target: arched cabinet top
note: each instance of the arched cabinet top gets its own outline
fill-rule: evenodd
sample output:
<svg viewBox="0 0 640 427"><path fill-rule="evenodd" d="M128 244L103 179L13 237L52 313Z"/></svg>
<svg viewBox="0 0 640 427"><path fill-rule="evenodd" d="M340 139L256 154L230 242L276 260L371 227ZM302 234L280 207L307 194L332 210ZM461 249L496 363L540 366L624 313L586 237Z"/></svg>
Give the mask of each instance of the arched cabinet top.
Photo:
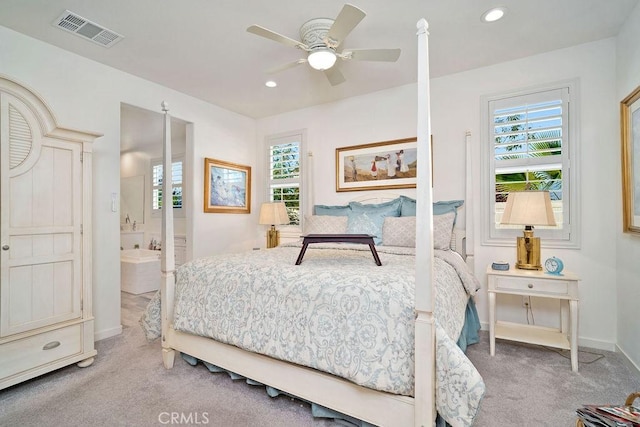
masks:
<svg viewBox="0 0 640 427"><path fill-rule="evenodd" d="M4 75L0 75L0 92L10 94L22 101L26 107L30 108L38 123L42 136L71 141L82 142L92 142L97 138L103 136L103 134L94 132L84 131L68 128L60 127L57 122L51 110L45 101L31 89Z"/></svg>

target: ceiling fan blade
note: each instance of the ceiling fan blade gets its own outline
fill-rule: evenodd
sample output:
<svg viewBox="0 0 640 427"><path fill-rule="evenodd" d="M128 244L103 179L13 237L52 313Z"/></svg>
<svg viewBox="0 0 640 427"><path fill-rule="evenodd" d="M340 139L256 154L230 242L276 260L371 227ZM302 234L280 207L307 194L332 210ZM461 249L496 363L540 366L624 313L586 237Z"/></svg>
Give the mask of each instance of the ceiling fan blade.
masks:
<svg viewBox="0 0 640 427"><path fill-rule="evenodd" d="M291 46L300 48L304 50L308 51L309 49L305 44L301 42L282 35L258 25L253 25L247 28L247 32L270 39L283 44Z"/></svg>
<svg viewBox="0 0 640 427"><path fill-rule="evenodd" d="M292 62L288 63L275 67L269 69L265 71L268 74L273 74L278 73L280 72L304 63L308 61L307 60L303 58L302 58Z"/></svg>
<svg viewBox="0 0 640 427"><path fill-rule="evenodd" d="M343 8L336 18L327 34L328 45L334 48L340 45L346 37L358 24L366 15L364 11L350 4L345 4Z"/></svg>
<svg viewBox="0 0 640 427"><path fill-rule="evenodd" d="M332 86L335 86L340 84L346 81L345 77L343 75L340 71L337 66L334 65L334 66L326 70L324 70L324 73L327 78Z"/></svg>
<svg viewBox="0 0 640 427"><path fill-rule="evenodd" d="M401 49L356 49L354 50L350 50L342 53L342 55L348 59L368 61L380 61L393 62L397 61L401 53Z"/></svg>

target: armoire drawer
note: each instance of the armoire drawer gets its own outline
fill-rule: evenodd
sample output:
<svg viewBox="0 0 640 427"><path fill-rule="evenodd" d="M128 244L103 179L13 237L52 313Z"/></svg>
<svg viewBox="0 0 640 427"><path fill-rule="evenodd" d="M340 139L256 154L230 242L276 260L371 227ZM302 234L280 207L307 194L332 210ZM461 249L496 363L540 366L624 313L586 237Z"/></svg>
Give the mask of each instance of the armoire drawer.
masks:
<svg viewBox="0 0 640 427"><path fill-rule="evenodd" d="M0 378L4 378L36 367L41 366L72 355L82 353L82 325L78 324L46 332L26 338L16 340L0 345Z"/></svg>

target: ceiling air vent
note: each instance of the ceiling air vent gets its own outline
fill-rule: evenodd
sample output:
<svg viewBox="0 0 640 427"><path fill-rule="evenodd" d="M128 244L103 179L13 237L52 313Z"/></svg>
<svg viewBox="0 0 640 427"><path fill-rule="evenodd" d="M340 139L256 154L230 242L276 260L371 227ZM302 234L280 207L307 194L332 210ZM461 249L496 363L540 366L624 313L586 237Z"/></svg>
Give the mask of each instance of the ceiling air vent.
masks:
<svg viewBox="0 0 640 427"><path fill-rule="evenodd" d="M76 34L84 38L92 41L104 47L110 47L119 41L124 37L76 14L67 10L52 23L55 26L66 31Z"/></svg>

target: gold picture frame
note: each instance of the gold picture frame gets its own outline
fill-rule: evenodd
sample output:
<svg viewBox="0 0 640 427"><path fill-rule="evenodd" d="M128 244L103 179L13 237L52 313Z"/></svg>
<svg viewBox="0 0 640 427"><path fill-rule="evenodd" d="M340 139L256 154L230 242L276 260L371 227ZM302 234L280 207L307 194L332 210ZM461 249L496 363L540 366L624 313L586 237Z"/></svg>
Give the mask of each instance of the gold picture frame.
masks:
<svg viewBox="0 0 640 427"><path fill-rule="evenodd" d="M622 100L620 105L621 121L622 167L623 201L623 232L640 234L640 85L632 93Z"/></svg>
<svg viewBox="0 0 640 427"><path fill-rule="evenodd" d="M238 213L249 214L251 203L251 167L219 160L208 158L204 158L204 213Z"/></svg>
<svg viewBox="0 0 640 427"><path fill-rule="evenodd" d="M336 192L386 189L415 188L417 183L417 138L409 138L344 147L336 149Z"/></svg>

